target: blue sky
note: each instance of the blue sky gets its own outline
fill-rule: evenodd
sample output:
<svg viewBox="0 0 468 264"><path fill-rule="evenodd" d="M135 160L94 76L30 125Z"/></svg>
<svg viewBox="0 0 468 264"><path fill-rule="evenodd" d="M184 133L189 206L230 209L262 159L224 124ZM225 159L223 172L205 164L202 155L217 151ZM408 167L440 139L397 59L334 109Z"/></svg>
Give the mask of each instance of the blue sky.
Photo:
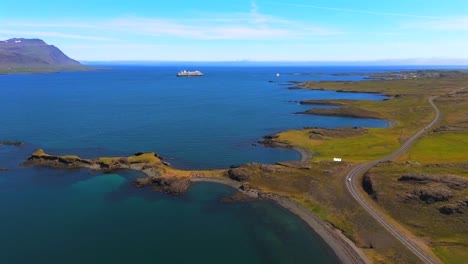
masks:
<svg viewBox="0 0 468 264"><path fill-rule="evenodd" d="M71 57L80 60L164 60L187 61L236 61L241 60L264 61L343 61L418 58L468 58L468 0L394 0L390 1L364 0L324 0L312 1L297 0L283 1L279 0L231 1L200 0L194 1L164 1L82 0L78 1L30 0L1 0L0 17L0 40L14 37L39 38L60 48Z"/></svg>

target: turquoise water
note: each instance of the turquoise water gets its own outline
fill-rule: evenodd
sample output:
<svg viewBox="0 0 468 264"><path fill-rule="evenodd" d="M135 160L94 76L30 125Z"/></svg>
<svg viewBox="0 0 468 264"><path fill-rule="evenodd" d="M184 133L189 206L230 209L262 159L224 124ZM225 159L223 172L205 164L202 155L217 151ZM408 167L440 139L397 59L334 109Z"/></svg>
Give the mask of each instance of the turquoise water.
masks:
<svg viewBox="0 0 468 264"><path fill-rule="evenodd" d="M175 78L178 68L164 67L119 67L111 69L91 72L0 76L0 113L1 117L0 140L14 140L26 142L24 147L0 146L0 167L9 169L0 173L0 263L276 263L337 263L336 258L327 246L304 222L277 205L265 202L222 204L219 199L234 193L233 189L218 184L196 183L185 196L175 197L131 187L130 182L141 174L125 170L103 175L84 170L57 170L45 168L23 167L19 165L38 147L57 154L74 153L85 157L119 155L129 155L138 151L156 151L179 168L221 168L253 161L267 163L300 158L296 152L259 147L255 144L263 136L288 129L309 126L331 127L348 126L385 127L386 123L380 120L311 116L293 114L313 106L301 106L296 102L306 99L331 99L336 98L381 100L386 97L376 94L342 93L319 91L288 90L294 80L359 80L357 76L339 77L327 74L310 76L299 75L311 69L297 68L200 68L206 75L201 78ZM320 71L332 74L344 70L327 68ZM281 78L275 78L276 72L281 72Z"/></svg>

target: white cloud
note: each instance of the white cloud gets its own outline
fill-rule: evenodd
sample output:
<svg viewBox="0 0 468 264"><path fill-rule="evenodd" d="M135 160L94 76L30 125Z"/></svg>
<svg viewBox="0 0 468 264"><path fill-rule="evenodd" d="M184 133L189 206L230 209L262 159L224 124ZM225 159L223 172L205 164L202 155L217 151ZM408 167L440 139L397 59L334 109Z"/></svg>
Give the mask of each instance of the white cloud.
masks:
<svg viewBox="0 0 468 264"><path fill-rule="evenodd" d="M224 23L220 22L216 25L201 23L185 23L182 21L173 21L160 19L142 18L123 18L108 22L106 26L115 28L119 31L130 32L134 34L138 34L156 36L172 36L184 38L209 39L269 39L285 37L301 37L309 35L316 35L339 34L337 32L323 28L294 25L291 23L287 24L269 23L265 23L252 25L247 23Z"/></svg>
<svg viewBox="0 0 468 264"><path fill-rule="evenodd" d="M408 28L412 28L428 30L439 30L462 31L468 31L468 17L444 17L446 18L441 18L437 20L431 21L422 22L418 23L414 23L403 25L403 27Z"/></svg>
<svg viewBox="0 0 468 264"><path fill-rule="evenodd" d="M76 39L99 40L114 40L108 35L118 35L124 38L129 35L136 36L171 37L190 39L197 39L214 40L218 39L245 40L275 40L283 38L307 38L316 36L342 34L338 30L315 26L292 20L285 20L278 17L271 16L260 13L260 7L252 0L249 11L242 13L203 13L194 18L186 19L171 19L144 17L123 17L90 22L64 21L1 21L2 25L7 28L13 29L20 35L50 36ZM100 36L88 36L82 33L91 28L94 34ZM30 31L30 29L39 27L43 31Z"/></svg>
<svg viewBox="0 0 468 264"><path fill-rule="evenodd" d="M105 41L113 41L117 39L103 37L93 36L84 35L72 34L63 33L59 32L43 31L36 31L14 30L0 30L0 34L6 35L10 35L13 37L23 36L42 37L54 37L58 38L79 39L84 40Z"/></svg>
<svg viewBox="0 0 468 264"><path fill-rule="evenodd" d="M325 10L336 11L346 12L357 13L363 13L376 15L389 16L409 17L418 18L441 18L438 16L416 15L415 14L395 13L384 12L374 11L360 10L354 9L340 8L321 6L314 5L294 4L280 4L282 5L293 6L305 8L321 9Z"/></svg>
<svg viewBox="0 0 468 264"><path fill-rule="evenodd" d="M128 43L123 43L121 44L82 44L68 45L67 47L71 49L133 49L150 48L155 49L153 48L158 48L167 47L167 45L153 44L148 44Z"/></svg>

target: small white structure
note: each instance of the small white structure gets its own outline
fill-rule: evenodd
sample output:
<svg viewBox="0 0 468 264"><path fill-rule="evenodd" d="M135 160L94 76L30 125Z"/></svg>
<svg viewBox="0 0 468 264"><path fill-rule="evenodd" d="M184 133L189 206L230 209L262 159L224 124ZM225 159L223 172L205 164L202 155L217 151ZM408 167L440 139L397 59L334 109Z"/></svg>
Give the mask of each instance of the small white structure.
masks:
<svg viewBox="0 0 468 264"><path fill-rule="evenodd" d="M279 77L281 75L278 73L276 73L276 77Z"/></svg>
<svg viewBox="0 0 468 264"><path fill-rule="evenodd" d="M341 162L343 160L340 158L335 158L337 157L333 158L333 161L337 162Z"/></svg>

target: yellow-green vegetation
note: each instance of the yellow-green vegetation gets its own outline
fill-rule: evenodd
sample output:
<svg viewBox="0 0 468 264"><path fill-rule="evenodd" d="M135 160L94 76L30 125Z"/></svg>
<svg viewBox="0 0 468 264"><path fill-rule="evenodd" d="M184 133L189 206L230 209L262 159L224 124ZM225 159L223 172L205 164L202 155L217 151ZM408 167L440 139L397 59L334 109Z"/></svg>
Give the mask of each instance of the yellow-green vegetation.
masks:
<svg viewBox="0 0 468 264"><path fill-rule="evenodd" d="M461 73L450 77L434 79L408 80L378 81L346 82L309 82L303 85L303 89L321 89L345 91L378 92L391 96L391 99L383 101L355 100L327 100L328 103L339 105L353 109L359 116L358 109L366 113L375 113L383 119L389 120L392 126L384 129L369 129L369 133L352 137L341 138L337 137L326 137L319 140L310 138L311 129L297 131L293 130L280 133L278 140L306 149L316 154L313 160L330 160L334 157L340 157L347 161L354 162L363 162L386 156L395 150L405 141L432 120L435 114L428 101L429 97L433 95L443 96L463 86L468 84L468 74ZM450 135L442 136L437 140L430 143L449 150L457 160L461 159L466 152L462 149L463 143L467 143L466 134L468 129L462 129L461 135ZM468 118L462 114L468 112L468 103L464 101L460 102L457 97L445 97L452 99L446 104L452 108L446 108L443 114L466 124ZM419 148L429 151L437 151L434 145L428 149L423 142ZM441 99L436 101L437 105L447 99ZM453 146L457 141L461 143L457 146ZM454 107L454 101L459 104ZM425 152L420 155L426 157ZM416 154L411 153L412 158ZM450 156L446 159L450 161Z"/></svg>
<svg viewBox="0 0 468 264"><path fill-rule="evenodd" d="M310 139L310 130L292 131L283 132L279 134L279 141L283 141L293 145L301 147L318 154L314 160L329 160L338 156L350 162L362 162L371 160L386 156L398 148L402 142L406 140L432 120L434 113L432 108L428 102L428 91L439 91L437 82L433 81L430 87L425 87L423 91L421 86L413 84L413 88L404 90L407 94L400 94L401 88L407 82L413 83L416 81L411 80L409 81L400 80L396 81L380 82L369 81L354 83L309 83L304 86L311 88L316 85L319 87L331 87L337 89L344 90L345 86L348 90L369 91L370 87L392 96L390 100L380 101L358 100L354 101L346 100L335 100L335 103L348 106L353 109L362 109L368 113L377 113L382 119L389 120L392 126L388 128L377 129L379 128L369 129L369 133L350 138L329 137L322 140L318 140ZM416 94L417 87L421 94ZM448 92L448 89L444 89L443 92ZM328 102L334 102L334 100L328 100ZM455 83L451 85L455 87Z"/></svg>
<svg viewBox="0 0 468 264"><path fill-rule="evenodd" d="M145 172L145 165L156 169L162 176L185 177L201 177L210 178L225 179L226 170L180 170L172 167L167 163L163 162L161 158L153 152L141 153L126 157L101 157L94 159L85 159L75 155L66 155L58 156L45 153L43 149L37 149L31 156L43 157L46 156L60 158L66 160L87 161L89 165L81 164L84 168L99 169L101 167L94 167L93 162L104 164L109 168L115 169L124 168L136 169ZM127 166L121 166L123 165L129 165ZM135 167L131 166L135 164Z"/></svg>
<svg viewBox="0 0 468 264"><path fill-rule="evenodd" d="M448 181L405 181L399 180L403 175L414 174L431 176L439 175L446 180L454 176L442 176L447 175L459 176L462 182L468 175L468 171L465 165L459 164L433 165L418 165L403 163L384 163L370 170L368 174L372 180L372 184L377 198L377 203L381 206L395 219L419 236L431 238L429 244L437 255L446 263L462 263L467 259L468 245L468 208L464 209L460 202L468 198L468 180L461 184ZM434 201L424 201L415 196L421 190L430 190L437 195L446 194L452 195L448 200ZM440 212L440 208L447 206L458 206L466 212L460 213L444 214Z"/></svg>
<svg viewBox="0 0 468 264"><path fill-rule="evenodd" d="M144 153L140 155L136 155L128 157L128 161L132 163L137 162L151 164L156 164L161 162L161 159L157 157L156 157L155 153L151 152L149 153Z"/></svg>
<svg viewBox="0 0 468 264"><path fill-rule="evenodd" d="M435 101L442 114L442 119L435 129L428 133L414 144L410 151L397 160L409 160L425 164L430 163L449 163L468 162L468 111L468 88L448 95L442 96Z"/></svg>
<svg viewBox="0 0 468 264"><path fill-rule="evenodd" d="M49 156L49 155L45 153L43 149L38 149L31 155L38 156Z"/></svg>
<svg viewBox="0 0 468 264"><path fill-rule="evenodd" d="M66 159L80 159L78 156L74 155L63 155L65 156L61 156L61 158Z"/></svg>
<svg viewBox="0 0 468 264"><path fill-rule="evenodd" d="M357 100L327 100L328 103L354 110L353 115L359 116L359 109L367 113L378 113L381 119L389 120L392 125L388 128L369 128L366 132L341 136L333 134L317 134L319 129L292 130L280 133L275 140L309 150L314 155L310 164L319 164L338 156L345 162L359 163L379 159L395 151L404 142L430 122L436 114L428 101L431 96L439 96L435 101L442 114L442 120L415 143L409 152L397 158L399 165L378 167L378 173L372 173L383 194L377 203L385 209L393 218L407 226L418 236L431 238L430 246L438 256L448 263L462 263L466 258L468 237L467 212L462 215L443 215L434 205L418 204L401 204L396 193L401 186L395 186L396 177L406 172L420 172L436 174L454 174L468 177L466 168L449 165L445 167L430 166L439 163L468 163L468 89L459 89L468 85L468 73L460 73L441 78L410 80L344 82L309 82L304 85L303 89L319 89L362 92L378 92L390 96L389 100L379 101ZM372 225L373 219L366 219L365 215L349 196L345 189L343 176L333 181L326 177L317 177L313 183L320 187L310 188L310 192L297 193L301 184L288 187L294 191L286 189L275 189L265 181L253 180L251 184L291 197L315 213L346 232L360 246L379 236L379 228ZM365 250L367 254L377 263L397 262L398 246L373 245L374 249ZM406 161L417 162L428 166L419 166L404 165ZM465 191L457 193L457 199L468 197L468 193ZM362 228L364 222L369 224L368 229ZM321 174L313 171L316 176ZM461 225L465 227L456 229Z"/></svg>
<svg viewBox="0 0 468 264"><path fill-rule="evenodd" d="M465 263L468 258L468 252L467 247L461 246L451 246L450 248L446 247L439 246L434 248L434 252L446 263Z"/></svg>
<svg viewBox="0 0 468 264"><path fill-rule="evenodd" d="M368 129L369 133L363 135L343 138L325 137L322 139L310 139L310 132L314 129L305 129L303 130L293 130L280 133L278 140L296 146L306 149L315 154L313 161L328 160L333 160L334 157L339 157L348 162L364 162L380 158L389 154L398 148L400 141L391 135L388 135L384 129Z"/></svg>

